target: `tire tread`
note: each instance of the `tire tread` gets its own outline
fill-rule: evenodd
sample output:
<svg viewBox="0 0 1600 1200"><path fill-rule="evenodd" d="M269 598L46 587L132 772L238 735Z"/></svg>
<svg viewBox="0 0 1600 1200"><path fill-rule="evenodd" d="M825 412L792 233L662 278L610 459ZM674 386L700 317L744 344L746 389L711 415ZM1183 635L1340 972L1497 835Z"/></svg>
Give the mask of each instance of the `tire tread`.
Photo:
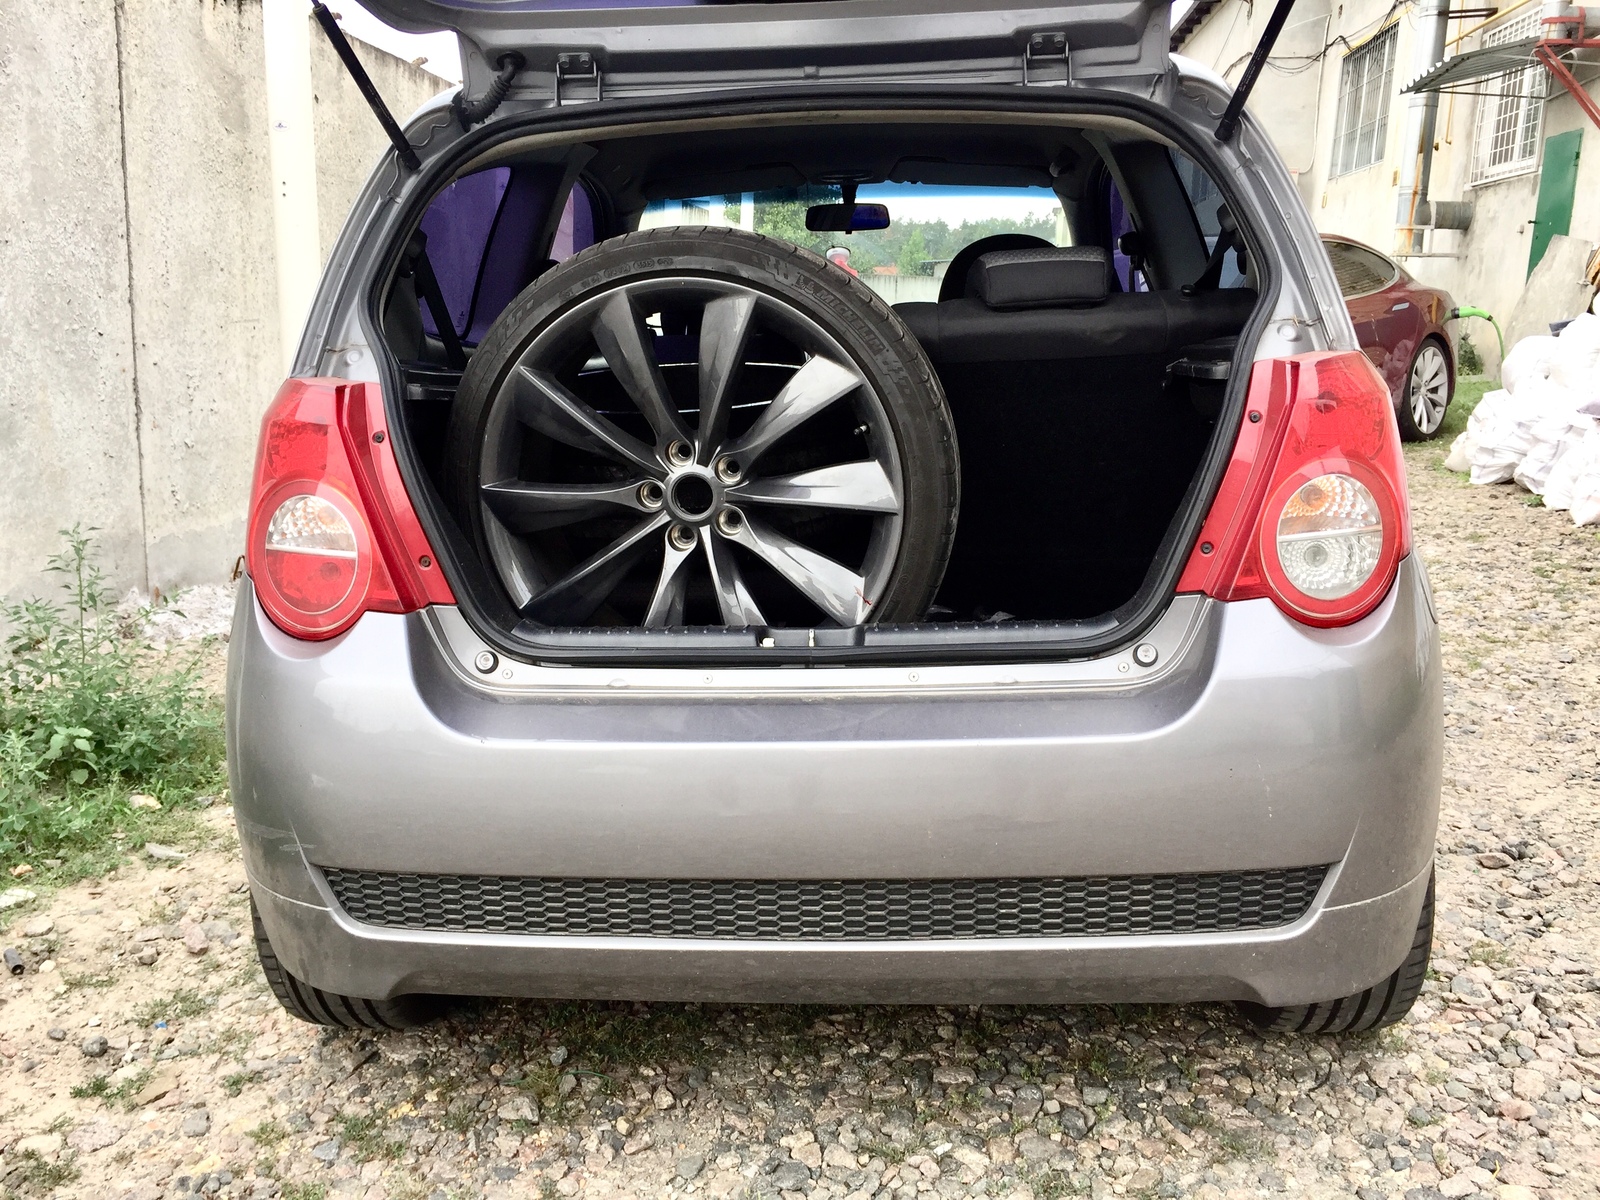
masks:
<svg viewBox="0 0 1600 1200"><path fill-rule="evenodd" d="M1298 1005L1276 1007L1245 1003L1238 1006L1258 1028L1269 1032L1336 1035L1371 1031L1396 1023L1408 1013L1420 993L1431 953L1435 902L1435 880L1431 873L1412 944L1405 960L1390 976L1361 992L1334 1000Z"/></svg>
<svg viewBox="0 0 1600 1200"><path fill-rule="evenodd" d="M319 989L294 976L278 959L253 900L251 906L253 931L257 952L268 987L281 1006L292 1015L308 1023L341 1028L386 1031L406 1029L425 1023L435 1017L438 1006L435 998L424 996L401 996L389 1001L352 997Z"/></svg>

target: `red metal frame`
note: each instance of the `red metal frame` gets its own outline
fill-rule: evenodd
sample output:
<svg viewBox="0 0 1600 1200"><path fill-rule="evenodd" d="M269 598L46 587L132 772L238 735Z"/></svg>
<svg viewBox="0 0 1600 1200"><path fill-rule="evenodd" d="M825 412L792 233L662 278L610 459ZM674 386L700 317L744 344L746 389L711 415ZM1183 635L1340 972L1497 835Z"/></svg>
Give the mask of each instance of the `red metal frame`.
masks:
<svg viewBox="0 0 1600 1200"><path fill-rule="evenodd" d="M1600 129L1600 106L1584 89L1559 56L1560 49L1600 49L1600 38L1547 37L1541 39L1535 47L1533 54L1568 92L1595 126ZM1587 27L1586 9L1578 8L1576 19L1569 17L1545 18L1541 24L1548 26L1577 25L1580 32Z"/></svg>

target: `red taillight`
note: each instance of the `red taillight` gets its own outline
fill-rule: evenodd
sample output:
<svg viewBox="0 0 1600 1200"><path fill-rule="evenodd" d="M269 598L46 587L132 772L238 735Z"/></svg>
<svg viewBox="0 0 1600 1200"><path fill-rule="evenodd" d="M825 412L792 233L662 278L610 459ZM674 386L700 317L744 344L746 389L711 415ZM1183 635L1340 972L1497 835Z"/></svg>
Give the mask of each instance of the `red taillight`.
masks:
<svg viewBox="0 0 1600 1200"><path fill-rule="evenodd" d="M387 437L381 395L376 385L315 378L286 381L265 416L258 450L247 539L247 561L258 599L273 621L291 635L323 640L344 631L365 611L408 612L432 603L455 603L405 491Z"/></svg>
<svg viewBox="0 0 1600 1200"><path fill-rule="evenodd" d="M1329 627L1354 621L1371 611L1391 587L1400 561L1410 548L1409 513L1399 435L1387 388L1364 354L1324 352L1256 363L1252 371L1243 424L1222 484L1178 585L1180 591L1199 591L1222 600L1270 597L1285 613L1306 624Z"/></svg>

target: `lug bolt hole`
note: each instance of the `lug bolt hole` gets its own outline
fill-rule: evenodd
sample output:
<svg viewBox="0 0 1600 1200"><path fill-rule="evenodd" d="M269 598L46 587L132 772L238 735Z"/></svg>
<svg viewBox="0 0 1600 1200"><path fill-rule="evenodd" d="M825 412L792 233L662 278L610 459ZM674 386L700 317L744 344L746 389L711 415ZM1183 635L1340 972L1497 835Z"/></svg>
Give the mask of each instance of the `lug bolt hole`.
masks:
<svg viewBox="0 0 1600 1200"><path fill-rule="evenodd" d="M693 449L684 441L674 441L668 446L667 453L669 460L675 465L682 466L690 464L693 460Z"/></svg>
<svg viewBox="0 0 1600 1200"><path fill-rule="evenodd" d="M638 499L645 508L654 509L661 507L665 494L661 484L653 480L642 483L638 490Z"/></svg>
<svg viewBox="0 0 1600 1200"><path fill-rule="evenodd" d="M744 522L742 514L738 509L729 507L719 512L716 519L717 526L722 533L731 536L737 534L743 527Z"/></svg>
<svg viewBox="0 0 1600 1200"><path fill-rule="evenodd" d="M681 524L672 526L669 532L669 538L673 546L680 551L686 551L692 549L696 541L696 535L692 528Z"/></svg>
<svg viewBox="0 0 1600 1200"><path fill-rule="evenodd" d="M741 465L734 457L723 457L716 463L716 474L723 483L730 484L737 482L742 473Z"/></svg>

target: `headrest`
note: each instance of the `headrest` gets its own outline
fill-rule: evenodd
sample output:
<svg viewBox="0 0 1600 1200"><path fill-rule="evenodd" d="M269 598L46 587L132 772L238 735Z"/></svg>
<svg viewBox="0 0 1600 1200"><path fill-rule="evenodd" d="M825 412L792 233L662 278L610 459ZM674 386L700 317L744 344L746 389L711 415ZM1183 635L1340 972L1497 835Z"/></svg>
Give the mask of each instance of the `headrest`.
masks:
<svg viewBox="0 0 1600 1200"><path fill-rule="evenodd" d="M1109 258L1105 249L1094 246L1046 247L992 252L980 256L969 274L969 290L989 308L997 309L1021 309L1096 304L1106 300L1109 286Z"/></svg>

